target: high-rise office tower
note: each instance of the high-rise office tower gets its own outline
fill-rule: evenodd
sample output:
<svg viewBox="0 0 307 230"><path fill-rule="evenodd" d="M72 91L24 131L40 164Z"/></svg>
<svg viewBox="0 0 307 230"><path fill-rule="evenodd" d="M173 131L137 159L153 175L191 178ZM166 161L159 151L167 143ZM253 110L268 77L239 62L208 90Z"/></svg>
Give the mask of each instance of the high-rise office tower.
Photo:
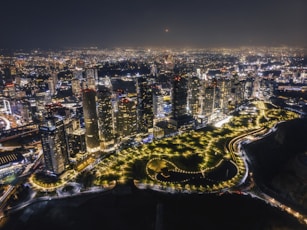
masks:
<svg viewBox="0 0 307 230"><path fill-rule="evenodd" d="M200 91L199 92L200 85L200 81L199 77L195 76L189 76L188 81L188 87L187 102L188 114L193 115L191 116L195 117L198 115L199 111L199 107L200 107L199 103Z"/></svg>
<svg viewBox="0 0 307 230"><path fill-rule="evenodd" d="M5 66L7 67L3 69L4 75L4 80L6 85L13 83L13 78L10 66Z"/></svg>
<svg viewBox="0 0 307 230"><path fill-rule="evenodd" d="M202 85L201 102L201 113L206 119L204 120L211 122L217 115L216 116L217 109L220 109L220 104L219 93L218 82L216 78L215 78L211 80L204 80Z"/></svg>
<svg viewBox="0 0 307 230"><path fill-rule="evenodd" d="M104 147L104 148L108 148L112 146L114 143L115 134L114 125L114 118L112 102L112 94L111 89L103 85L98 85L97 98L97 104L98 122L100 137L101 140Z"/></svg>
<svg viewBox="0 0 307 230"><path fill-rule="evenodd" d="M73 72L73 76L71 82L72 92L74 96L81 96L82 94L82 88L81 84L82 86L83 75L83 71L81 70L76 70Z"/></svg>
<svg viewBox="0 0 307 230"><path fill-rule="evenodd" d="M134 135L137 133L137 121L136 100L129 98L120 98L118 102L118 109L116 119L116 125L117 133L121 138L129 136Z"/></svg>
<svg viewBox="0 0 307 230"><path fill-rule="evenodd" d="M68 147L66 135L64 125L63 119L56 117L47 117L45 121L39 128L40 133L45 163L46 170L58 175L64 172L66 168L69 164L68 155Z"/></svg>
<svg viewBox="0 0 307 230"><path fill-rule="evenodd" d="M151 86L145 77L140 77L136 78L137 100L137 129L139 133L142 133L146 134L150 132L152 132L153 124L153 120L154 116L153 111L153 90Z"/></svg>
<svg viewBox="0 0 307 230"><path fill-rule="evenodd" d="M49 78L47 81L49 91L51 96L55 95L56 91L56 84L55 86L54 82L52 78Z"/></svg>
<svg viewBox="0 0 307 230"><path fill-rule="evenodd" d="M85 153L86 151L85 131L85 129L80 128L69 133L68 136L69 153L70 157L74 157L79 153Z"/></svg>
<svg viewBox="0 0 307 230"><path fill-rule="evenodd" d="M212 85L210 85L205 88L204 101L204 105L203 110L205 115L209 118L210 118L212 114L213 114L216 107L216 87Z"/></svg>
<svg viewBox="0 0 307 230"><path fill-rule="evenodd" d="M0 68L0 89L3 90L5 83L5 79L3 78L5 78L3 73L2 72Z"/></svg>
<svg viewBox="0 0 307 230"><path fill-rule="evenodd" d="M52 81L51 85L52 84L54 88L55 91L56 89L56 87L58 83L58 74L55 72L53 72L49 78L50 81Z"/></svg>
<svg viewBox="0 0 307 230"><path fill-rule="evenodd" d="M158 75L158 70L156 65L154 64L153 63L150 67L150 74L155 77Z"/></svg>
<svg viewBox="0 0 307 230"><path fill-rule="evenodd" d="M246 78L244 86L244 99L250 99L252 97L253 93L253 83L254 81L252 77L247 77L249 78Z"/></svg>
<svg viewBox="0 0 307 230"><path fill-rule="evenodd" d="M154 117L158 119L160 118L164 118L165 117L163 105L164 105L163 97L160 92L158 92L156 91L153 96L153 107Z"/></svg>
<svg viewBox="0 0 307 230"><path fill-rule="evenodd" d="M245 82L239 80L237 75L234 75L231 81L231 92L232 100L231 102L234 107L237 107L237 105L243 102L244 98L244 86Z"/></svg>
<svg viewBox="0 0 307 230"><path fill-rule="evenodd" d="M175 76L173 77L172 86L172 112L172 118L177 119L187 114L187 104L188 82L186 78L182 76Z"/></svg>
<svg viewBox="0 0 307 230"><path fill-rule="evenodd" d="M174 76L172 80L172 116L170 120L173 125L178 129L184 127L188 128L192 126L194 126L194 119L188 113L187 107L188 91L188 81L186 77L187 76Z"/></svg>
<svg viewBox="0 0 307 230"><path fill-rule="evenodd" d="M96 90L96 83L94 78L87 78L86 80L86 84L88 89Z"/></svg>
<svg viewBox="0 0 307 230"><path fill-rule="evenodd" d="M98 129L98 120L96 108L96 91L92 89L87 89L83 90L83 111L84 115L85 131L86 129L85 136L87 148L87 151L92 152L96 152L100 150L99 130Z"/></svg>
<svg viewBox="0 0 307 230"><path fill-rule="evenodd" d="M220 90L220 107L223 114L228 114L229 110L229 105L231 97L231 83L230 79L226 78L225 78L218 80L218 86Z"/></svg>
<svg viewBox="0 0 307 230"><path fill-rule="evenodd" d="M90 78L95 78L93 79L98 80L98 70L95 68L89 68L85 70L85 74L87 79Z"/></svg>
<svg viewBox="0 0 307 230"><path fill-rule="evenodd" d="M88 88L92 89L96 89L96 85L98 84L98 70L94 68L90 68L85 70L85 75L88 87Z"/></svg>
<svg viewBox="0 0 307 230"><path fill-rule="evenodd" d="M78 96L81 92L81 84L79 79L78 78L74 78L71 80L72 90L73 95Z"/></svg>
<svg viewBox="0 0 307 230"><path fill-rule="evenodd" d="M65 127L68 139L69 155L72 158L76 156L76 154L82 154L86 152L85 133L85 129L80 127L80 119L75 115L72 119L68 119L66 123L65 121Z"/></svg>

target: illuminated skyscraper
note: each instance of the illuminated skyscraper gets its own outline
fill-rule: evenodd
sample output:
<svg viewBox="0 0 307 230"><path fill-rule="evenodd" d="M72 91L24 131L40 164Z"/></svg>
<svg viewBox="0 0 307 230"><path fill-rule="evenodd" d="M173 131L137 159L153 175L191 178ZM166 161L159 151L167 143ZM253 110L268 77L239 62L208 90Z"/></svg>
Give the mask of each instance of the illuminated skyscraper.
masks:
<svg viewBox="0 0 307 230"><path fill-rule="evenodd" d="M73 95L78 96L81 92L81 84L79 79L78 78L74 78L71 80L72 90Z"/></svg>
<svg viewBox="0 0 307 230"><path fill-rule="evenodd" d="M65 130L67 135L69 151L69 157L75 157L77 153L78 154L82 154L86 152L85 133L85 129L80 127L80 120L76 115L75 117L64 120Z"/></svg>
<svg viewBox="0 0 307 230"><path fill-rule="evenodd" d="M188 81L188 93L187 98L188 96L187 105L188 110L187 112L194 117L198 116L200 104L199 98L200 96L200 89L199 91L200 85L200 79L196 76L189 76Z"/></svg>
<svg viewBox="0 0 307 230"><path fill-rule="evenodd" d="M94 68L89 68L85 70L86 77L87 79L90 78L94 78L97 82L98 78L98 70Z"/></svg>
<svg viewBox="0 0 307 230"><path fill-rule="evenodd" d="M172 104L173 108L172 112L172 116L174 119L178 119L183 116L187 114L187 104L188 82L186 78L181 76L174 76L172 83L173 83L172 88Z"/></svg>
<svg viewBox="0 0 307 230"><path fill-rule="evenodd" d="M13 78L10 66L5 66L7 67L3 69L4 75L4 80L6 85L9 84L13 83Z"/></svg>
<svg viewBox="0 0 307 230"><path fill-rule="evenodd" d="M189 128L194 126L194 120L191 115L188 114L187 105L188 107L187 101L188 97L188 81L186 77L184 76L174 76L172 80L172 117L170 121L177 129L185 127L185 128Z"/></svg>
<svg viewBox="0 0 307 230"><path fill-rule="evenodd" d="M49 78L49 80L50 80L54 83L52 83L54 86L54 90L56 90L56 86L58 82L58 74L53 72Z"/></svg>
<svg viewBox="0 0 307 230"><path fill-rule="evenodd" d="M39 128L40 133L45 163L46 170L58 175L64 172L66 168L69 164L68 155L68 147L64 124L63 120L57 117L47 117L44 123Z"/></svg>
<svg viewBox="0 0 307 230"><path fill-rule="evenodd" d="M5 83L4 75L3 74L0 68L0 89L3 90Z"/></svg>
<svg viewBox="0 0 307 230"><path fill-rule="evenodd" d="M112 144L114 144L114 137L115 139L114 132L115 132L114 127L114 119L112 101L112 94L111 89L103 85L98 85L97 98L97 106L99 131L101 139L105 148L111 147Z"/></svg>
<svg viewBox="0 0 307 230"><path fill-rule="evenodd" d="M48 88L51 96L52 94L52 96L55 95L56 91L56 84L55 86L53 79L51 77L47 80Z"/></svg>
<svg viewBox="0 0 307 230"><path fill-rule="evenodd" d="M86 79L88 87L88 88L92 89L96 89L96 85L98 84L98 73L97 69L89 68L91 69L86 69L85 74Z"/></svg>
<svg viewBox="0 0 307 230"><path fill-rule="evenodd" d="M223 113L224 114L228 114L229 110L229 104L231 97L231 81L229 79L225 78L224 78L219 81L218 82L218 86L220 90L220 104L221 110Z"/></svg>
<svg viewBox="0 0 307 230"><path fill-rule="evenodd" d="M142 133L147 134L153 127L153 120L154 116L153 111L153 91L151 85L150 85L145 77L139 77L136 79L137 99L137 128L139 133Z"/></svg>
<svg viewBox="0 0 307 230"><path fill-rule="evenodd" d="M203 80L202 84L201 97L201 105L200 114L203 115L204 120L210 122L217 117L217 114L220 110L220 98L219 100L220 95L219 94L220 90L218 87L218 82L216 78L215 78L211 80Z"/></svg>
<svg viewBox="0 0 307 230"><path fill-rule="evenodd" d="M234 75L231 81L231 94L232 98L231 103L234 107L237 107L237 105L243 102L244 98L244 88L245 82L239 80L237 75Z"/></svg>
<svg viewBox="0 0 307 230"><path fill-rule="evenodd" d="M215 101L216 95L216 87L212 85L210 85L205 88L204 101L203 111L206 116L209 117L213 114L215 108L216 100Z"/></svg>
<svg viewBox="0 0 307 230"><path fill-rule="evenodd" d="M130 98L120 98L118 102L118 109L116 119L117 132L120 137L125 137L129 136L134 135L137 133L137 116L136 105L136 101Z"/></svg>
<svg viewBox="0 0 307 230"><path fill-rule="evenodd" d="M98 128L98 120L96 108L96 91L92 89L87 89L83 90L83 111L84 115L85 131L86 129L85 135L87 150L90 152L95 152L99 151L100 147L99 133Z"/></svg>
<svg viewBox="0 0 307 230"><path fill-rule="evenodd" d="M68 141L70 157L75 157L76 154L81 153L85 153L86 151L85 133L85 130L80 128L68 134Z"/></svg>
<svg viewBox="0 0 307 230"><path fill-rule="evenodd" d="M157 92L155 94L154 92L153 99L153 109L154 115L156 118L160 118L164 117L163 102L163 95L162 97L161 93Z"/></svg>

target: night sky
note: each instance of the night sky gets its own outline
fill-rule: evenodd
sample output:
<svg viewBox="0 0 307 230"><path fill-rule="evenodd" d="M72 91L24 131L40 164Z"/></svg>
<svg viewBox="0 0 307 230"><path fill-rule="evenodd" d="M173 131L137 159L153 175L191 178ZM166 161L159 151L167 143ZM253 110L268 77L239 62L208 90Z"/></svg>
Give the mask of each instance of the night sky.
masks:
<svg viewBox="0 0 307 230"><path fill-rule="evenodd" d="M262 45L271 46L287 45L292 46L307 46L307 0L185 0L53 0L3 0L0 7L0 48L55 48L96 46L100 48L125 47L134 47L138 46L149 47L209 47L258 46Z"/></svg>

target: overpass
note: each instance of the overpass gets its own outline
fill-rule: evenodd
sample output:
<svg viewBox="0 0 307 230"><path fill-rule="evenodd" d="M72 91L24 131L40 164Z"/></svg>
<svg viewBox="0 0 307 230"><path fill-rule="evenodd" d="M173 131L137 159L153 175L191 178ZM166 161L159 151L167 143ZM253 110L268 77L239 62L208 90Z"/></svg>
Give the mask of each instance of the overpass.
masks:
<svg viewBox="0 0 307 230"><path fill-rule="evenodd" d="M18 127L9 129L7 130L2 130L0 134L0 143L3 142L16 138L21 136L21 137L30 135L34 133L38 133L39 129L38 124L30 123L30 124L23 126Z"/></svg>

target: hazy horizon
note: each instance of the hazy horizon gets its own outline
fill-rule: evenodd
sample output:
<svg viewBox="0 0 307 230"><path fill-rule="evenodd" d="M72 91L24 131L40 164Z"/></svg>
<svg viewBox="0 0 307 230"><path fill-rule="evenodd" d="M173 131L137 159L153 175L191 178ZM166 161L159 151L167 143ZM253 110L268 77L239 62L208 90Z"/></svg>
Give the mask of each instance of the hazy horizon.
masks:
<svg viewBox="0 0 307 230"><path fill-rule="evenodd" d="M68 47L84 47L97 46L101 48L120 47L193 47L198 48L252 46L292 46L307 47L307 31L304 26L307 19L307 1L301 0L282 0L278 1L270 0L253 1L249 0L236 0L230 1L226 0L210 1L192 0L188 1L136 0L129 1L121 0L86 0L45 1L31 0L26 1L20 0L3 2L0 16L1 26L0 48L17 49L22 48L26 49L37 48L48 49Z"/></svg>

